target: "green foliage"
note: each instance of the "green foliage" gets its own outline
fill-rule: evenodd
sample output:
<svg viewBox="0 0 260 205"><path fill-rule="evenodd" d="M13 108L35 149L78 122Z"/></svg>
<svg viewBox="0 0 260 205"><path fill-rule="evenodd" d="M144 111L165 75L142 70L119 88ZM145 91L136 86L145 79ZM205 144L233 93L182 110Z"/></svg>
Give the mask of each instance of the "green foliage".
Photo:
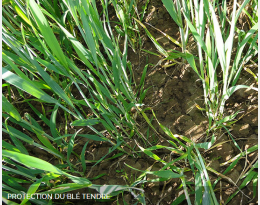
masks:
<svg viewBox="0 0 260 205"><path fill-rule="evenodd" d="M194 9L196 18L193 19L197 24L192 23L184 11L183 14L188 24L190 30L197 42L199 58L199 66L200 70L198 70L193 55L187 53L186 56L189 63L193 69L198 75L203 85L206 111L209 118L209 130L216 125L212 124L217 122L223 118L224 108L226 100L236 91L243 88L251 88L245 85L236 85L243 66L253 57L257 54L258 50L256 41L258 34L254 35L258 28L256 24L248 31L243 40L241 40L236 48L235 58L233 64L231 64L231 57L233 46L236 24L238 18L242 10L246 5L248 1L245 1L236 13L236 2L235 0L230 25L226 28L222 30L220 25L225 26L227 20L226 1L224 1L222 5L224 13L220 17L220 24L217 19L214 9L215 5L205 1L201 1L200 5L194 2ZM217 69L220 64L222 72L222 80L220 83L217 78ZM244 56L242 56L243 50L247 42L251 46ZM257 88L252 88L253 89L257 90ZM207 29L204 31L207 26Z"/></svg>
<svg viewBox="0 0 260 205"><path fill-rule="evenodd" d="M255 171L259 163L255 160L250 169L240 175L242 182L239 186L224 174L232 170L239 160L258 149L258 144L243 152L227 129L234 143L241 153L220 166L228 166L222 175L206 165L200 149L209 150L219 145L214 145L216 138L216 130L233 124L239 111L224 117L225 103L236 90L247 88L258 89L244 85L236 85L243 68L253 76L257 82L259 77L248 68L244 68L258 53L258 8L257 1L246 0L240 5L234 0L232 14L227 13L227 1L209 1L161 0L172 18L179 27L181 42L159 31L175 44L182 48L182 53L175 51L167 52L150 33L143 21L149 2L145 1L141 11L137 9L137 2L133 0L93 0L79 1L67 0L59 1L11 0L2 2L3 17L2 36L3 42L2 55L3 61L2 76L4 81L2 98L3 116L3 133L10 136L2 140L3 170L3 202L7 204L17 204L6 197L11 193L17 194L23 192L28 194L41 193L50 194L63 193L87 187L112 197L122 195L127 191L141 204L146 204L143 188L145 183L154 182L165 182L175 178L180 178L182 183L180 187L185 192L177 197L172 204L176 205L182 203L186 198L187 204L218 204L214 191L215 186L222 177L238 188L227 200L226 205L251 182L254 186L253 197L256 196L256 185L259 177ZM203 83L205 108L199 108L207 113L209 120L209 127L207 131L209 142L195 143L185 136L174 134L166 127L157 121L163 131L171 140L167 140L168 146L159 145L155 138L153 145L148 140L151 130L160 137L160 135L145 112L151 108L142 109L144 97L148 89L144 89L146 73L149 65L145 66L137 88L133 88L133 74L131 62L127 61L129 44L134 51L141 50L142 42L139 26L143 28L158 50L165 60L171 60L179 64L176 59L181 58L183 63L187 61ZM128 176L124 170L116 170L123 173L128 185L96 185L89 181L101 178L103 174L87 179L87 163L94 163L93 167L103 161L115 159L123 155L139 157L141 152L162 165L160 170L152 171L152 166L143 171L126 164L130 168L142 173L138 176ZM86 161L86 152L91 140L110 143L109 151L99 159ZM54 164L30 155L28 146L42 150L55 158L58 163ZM147 136L139 131L136 118L131 111L133 108L149 125ZM251 23L250 28L247 32L238 29L236 25L242 11L246 15ZM52 200L21 199L19 204L52 204ZM191 35L197 43L198 56L190 55L188 40ZM165 149L171 152L169 161L164 160L153 152L160 149ZM78 154L75 151L76 140L80 137L88 139ZM111 22L109 14L110 8L114 9L118 22ZM212 184L209 178L208 170L220 177ZM135 140L140 152L128 145L130 139ZM192 171L194 181L189 181L184 173ZM155 179L147 180L147 175L155 175ZM82 134L82 127L87 127L89 131ZM116 150L120 151L108 159L107 157ZM78 163L82 166L82 172L77 169ZM24 111L23 108L30 108L30 112ZM248 5L252 8L252 12L248 12ZM195 195L194 201L191 200L191 195ZM220 69L222 76L217 76ZM140 139L146 146L141 146ZM73 132L68 126L75 128ZM72 158L76 158L76 162L72 162ZM175 159L170 158L174 153ZM153 119L157 119L153 112Z"/></svg>
<svg viewBox="0 0 260 205"><path fill-rule="evenodd" d="M85 137L92 140L105 141L111 144L111 148L107 154L96 162L96 164L105 159L107 155L117 149L132 156L119 146L127 142L123 138L130 138L134 135L140 135L130 111L132 107L138 106L138 96L134 96L128 74L130 62L127 61L127 35L125 35L124 49L122 53L119 48L119 39L113 35L108 16L108 1L102 1L102 12L105 16L105 21L101 20L95 1L76 2L71 0L58 2L44 1L37 3L33 0L27 1L10 1L11 4L4 4L3 25L3 55L4 65L2 71L2 75L7 85L11 85L11 89L17 89L23 102L32 108L36 118L19 110L3 94L3 116L5 121L3 131L10 135L12 142L3 141L3 153L5 168L8 172L9 181L17 175L30 176L28 193L61 193L85 187L93 188L90 181L85 178L83 174L86 170L85 153L88 143L84 146L80 157L73 150L77 136ZM59 168L35 157L29 156L24 143L29 144L45 151L56 157L63 166ZM72 126L86 126L92 130L93 134L84 135L80 134L82 129L77 130L74 134L62 134L64 128L60 130L57 126L61 119L61 113L66 113L66 122L70 122ZM78 177L68 174L68 172L75 173L76 166L71 163L71 155L76 156L78 162L82 163L83 172L79 173L82 177ZM55 179L66 176L75 183L66 184L66 179L61 180L64 185L52 187L46 182L51 179ZM12 187L5 184L3 188L4 192L19 193L19 182ZM29 102L35 101L51 108L51 114L45 113L46 107L42 106L42 112ZM100 124L110 135L111 139L106 138L94 125ZM46 134L46 128L37 122L40 118L49 128L52 133ZM20 171L10 168L12 164L19 163ZM33 173L24 167L32 167L39 172ZM121 187L119 191L128 190L128 187ZM89 116L87 109L92 111L93 116ZM42 178L39 180L35 177L40 173ZM124 33L129 32L126 24ZM47 203L40 201L34 202L38 204ZM143 98L142 87L139 94ZM25 132L19 131L19 125ZM131 137L128 130L132 131ZM13 18L16 14L18 18ZM22 200L22 204L27 202Z"/></svg>

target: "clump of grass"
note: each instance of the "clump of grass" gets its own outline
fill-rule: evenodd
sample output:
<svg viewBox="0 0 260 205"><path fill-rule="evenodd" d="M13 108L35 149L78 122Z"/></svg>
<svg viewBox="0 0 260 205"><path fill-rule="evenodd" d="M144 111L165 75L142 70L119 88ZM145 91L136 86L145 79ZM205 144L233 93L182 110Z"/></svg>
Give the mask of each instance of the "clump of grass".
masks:
<svg viewBox="0 0 260 205"><path fill-rule="evenodd" d="M135 0L128 1L116 0L111 0L112 4L115 9L119 22L114 22L118 24L114 28L120 36L124 36L127 35L127 39L131 48L132 48L134 52L137 52L137 48L138 50L141 48L142 44L142 40L139 29L137 24L134 20L133 18L137 18L141 20L142 22L143 16L147 8L147 4L149 3L149 0L148 1L147 0L145 5L140 12L138 11L137 6L138 1L137 3Z"/></svg>
<svg viewBox="0 0 260 205"><path fill-rule="evenodd" d="M139 97L134 95L128 75L131 65L127 60L127 33L125 38L123 53L119 48L119 40L113 35L108 16L108 1L101 1L104 21L100 18L95 1L86 1L78 2L67 0L56 5L50 1L41 1L39 5L33 0L25 2L17 1L4 5L3 28L3 55L4 65L2 71L3 78L8 86L18 91L19 95L19 101L28 105L37 117L36 119L27 113L23 113L15 107L16 102L2 96L4 112L3 116L5 121L3 131L10 135L11 141L3 141L4 173L6 180L14 181L17 176L26 177L26 182L22 180L9 185L4 184L4 200L7 201L7 194L24 191L30 194L35 193L61 193L87 187L100 191L104 188L100 185L94 185L85 177L86 167L85 152L88 142L84 145L80 156L73 151L76 138L81 137L96 141L105 141L111 144L109 152L99 160L93 161L95 165L105 159L107 155L117 149L122 154L132 155L134 151L125 142L134 136L138 136L143 140L147 140L139 133L131 112L131 108L140 106ZM52 165L43 160L30 156L24 144L26 143L44 150L59 160L60 165ZM59 118L63 118L59 113L64 113L66 124L70 123L71 126L87 126L93 133L82 134L80 128L71 134L66 127L63 135L57 128ZM123 186L112 186L107 186L106 194L120 193L126 190L131 191L135 187ZM61 177L62 175L74 182L69 184L64 181L62 185L51 187L47 181ZM71 162L71 155L75 156L82 165L83 171L79 173ZM42 112L35 108L31 101L35 101L43 105ZM95 128L99 123L108 134L109 138L105 137L100 130ZM26 190L19 184L24 182L30 184L30 188ZM47 134L46 129L42 127L42 122L47 125L51 133ZM47 106L52 110L49 118L45 111ZM131 149L127 152L122 147L123 143ZM41 204L46 202L33 200L34 203ZM22 133L19 129L19 125L26 132ZM72 176L77 172L81 177ZM29 168L34 168L37 172L30 171ZM11 168L14 164L18 169ZM41 175L40 179L35 176Z"/></svg>
<svg viewBox="0 0 260 205"><path fill-rule="evenodd" d="M231 58L235 33L236 22L247 2L246 0L236 13L236 0L234 4L232 16L228 26L227 23L228 19L226 11L226 3L224 0L222 7L223 12L220 16L220 26L215 13L213 3L213 7L210 3L203 2L205 4L195 5L196 26L194 26L187 16L183 13L193 36L197 40L199 57L199 66L200 70L197 69L193 55L187 54L187 59L193 70L197 73L201 80L203 85L206 111L209 118L209 128L211 129L217 126L223 118L225 103L233 93L239 89L248 88L248 86L242 85L236 85L243 66L253 57L257 54L257 46L256 42L258 34L254 35L257 30L257 25L253 26L247 33L244 38L239 41L235 55L234 62L232 63ZM217 69L220 64L222 75L222 81L218 83L217 74ZM242 57L243 49L248 42L250 46L247 52ZM234 118L233 117L229 116L230 120ZM204 37L205 30L207 35ZM256 88L251 88L256 90Z"/></svg>
<svg viewBox="0 0 260 205"><path fill-rule="evenodd" d="M183 52L186 53L186 58L190 65L197 74L202 82L204 93L205 110L209 118L209 129L217 126L223 117L225 102L237 89L249 88L248 86L242 85L236 85L243 67L248 62L257 54L258 48L256 41L259 35L255 34L258 29L257 25L254 24L252 28L247 33L242 32L236 27L236 23L241 13L249 1L244 1L237 11L236 6L237 2L233 2L233 13L229 20L227 12L227 2L218 3L214 1L213 4L205 1L196 2L198 1L176 1L176 7L172 1L162 1L173 19L180 28L180 33L184 33L182 19L184 17L186 28L190 30L185 32L187 37L190 32L197 43L198 50L198 68L195 60L197 57L191 54L186 50L187 38L182 38L182 44ZM233 44L236 34L237 30L239 40L235 55L234 62L232 63L231 57L233 49ZM222 79L219 83L217 76L217 69L221 67L222 75ZM220 22L218 21L214 9L218 7ZM243 56L243 50L248 43L250 47ZM251 88L256 90L256 88Z"/></svg>

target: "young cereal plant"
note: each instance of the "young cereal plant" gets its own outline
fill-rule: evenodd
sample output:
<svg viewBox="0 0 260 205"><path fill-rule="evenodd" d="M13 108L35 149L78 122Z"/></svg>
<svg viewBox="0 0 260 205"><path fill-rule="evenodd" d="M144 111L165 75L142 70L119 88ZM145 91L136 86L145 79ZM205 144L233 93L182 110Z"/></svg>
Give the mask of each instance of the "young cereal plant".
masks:
<svg viewBox="0 0 260 205"><path fill-rule="evenodd" d="M3 201L8 204L16 203L8 199L8 194L16 194L22 191L28 194L41 193L47 193L51 194L62 193L88 187L104 194L115 195L125 191L132 192L135 187L116 185L105 186L92 184L86 177L87 168L86 163L99 163L115 150L119 150L119 155L123 153L132 156L135 151L125 143L135 134L145 140L138 131L134 118L130 115L131 107L139 107L138 100L134 95L128 75L127 48L127 35L125 35L124 50L120 52L118 39L113 35L107 14L108 1L102 2L102 10L104 14L105 21L101 20L97 9L96 2L92 0L80 1L64 0L57 6L52 7L53 1L36 1L32 0L24 1L16 1L4 2L2 40L3 38L3 60L2 77L10 91L15 88L21 96L17 101L10 101L2 94L3 108L3 132L10 136L2 141L3 147ZM75 152L76 140L79 136L98 142L102 141L110 144L111 146L107 154L100 159L94 160L86 160L84 155L89 142L85 143L80 155ZM42 150L55 158L58 163L54 165L44 160L31 156L27 146L32 146ZM47 200L21 199L21 203L50 204L53 202ZM65 118L66 125L74 126L75 130L64 128L59 129L59 124ZM18 102L29 107L30 113L17 109ZM78 126L85 126L93 131L82 134L82 129L76 129ZM95 128L99 124L105 130L109 137L104 136L101 131ZM49 180L61 180L61 184L50 185ZM77 165L82 164L82 171L77 171ZM42 109L36 108L35 104L42 104ZM30 188L23 187L26 182ZM130 151L124 151L126 145ZM71 160L76 159L76 164ZM64 52L64 46L68 48ZM137 188L138 192L143 191ZM144 197L140 195L140 200Z"/></svg>
<svg viewBox="0 0 260 205"><path fill-rule="evenodd" d="M193 55L189 53L186 54L186 58L193 69L198 75L203 85L205 104L206 110L209 120L209 131L215 128L219 125L223 126L224 121L226 122L232 120L238 113L233 116L227 116L223 122L225 104L226 100L237 90L245 88L250 88L257 91L257 88L251 87L244 85L236 85L243 66L253 57L258 53L258 47L256 41L259 34L255 34L258 29L258 24L254 25L246 34L244 38L239 41L236 51L234 61L231 60L231 56L232 52L235 33L236 23L242 10L248 2L248 0L244 1L237 12L236 7L236 0L233 4L233 11L228 29L222 29L228 19L226 11L226 1L222 3L223 12L219 22L214 10L215 6L210 3L211 2L201 0L200 3L194 0L195 23L192 23L184 11L183 14L185 19L194 38L197 42L199 59L199 71L197 68ZM220 64L222 75L222 80L220 83L217 78L217 69ZM249 44L249 48L243 56L243 51L246 44Z"/></svg>

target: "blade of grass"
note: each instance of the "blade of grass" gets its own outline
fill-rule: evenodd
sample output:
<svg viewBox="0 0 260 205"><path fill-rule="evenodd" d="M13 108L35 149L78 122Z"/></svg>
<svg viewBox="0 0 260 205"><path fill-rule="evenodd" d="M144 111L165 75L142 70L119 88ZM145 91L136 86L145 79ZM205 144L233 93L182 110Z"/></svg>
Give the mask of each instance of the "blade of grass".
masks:
<svg viewBox="0 0 260 205"><path fill-rule="evenodd" d="M68 70L68 65L65 57L55 36L47 21L38 5L36 4L34 0L27 0L28 6L28 7L32 13L33 16L35 20L42 35L43 35L46 42L53 52L57 57L65 68Z"/></svg>

